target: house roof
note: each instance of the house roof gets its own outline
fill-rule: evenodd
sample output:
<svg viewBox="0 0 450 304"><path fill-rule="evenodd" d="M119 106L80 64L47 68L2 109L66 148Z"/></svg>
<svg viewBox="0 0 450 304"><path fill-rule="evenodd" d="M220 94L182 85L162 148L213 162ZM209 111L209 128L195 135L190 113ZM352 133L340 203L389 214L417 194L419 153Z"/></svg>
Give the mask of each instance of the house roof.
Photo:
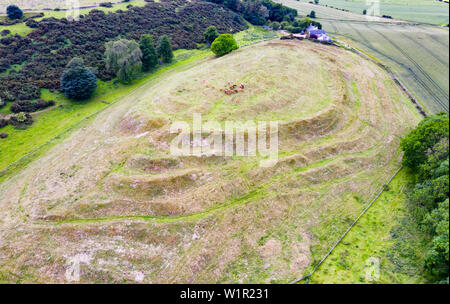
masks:
<svg viewBox="0 0 450 304"><path fill-rule="evenodd" d="M326 32L323 30L312 30L308 32L310 33L308 34L313 35L326 35Z"/></svg>

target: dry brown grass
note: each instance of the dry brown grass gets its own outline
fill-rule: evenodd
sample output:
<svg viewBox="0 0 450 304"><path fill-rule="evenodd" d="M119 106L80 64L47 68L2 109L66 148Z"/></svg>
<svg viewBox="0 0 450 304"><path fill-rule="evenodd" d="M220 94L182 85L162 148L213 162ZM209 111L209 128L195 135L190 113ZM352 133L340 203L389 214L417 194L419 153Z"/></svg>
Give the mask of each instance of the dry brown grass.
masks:
<svg viewBox="0 0 450 304"><path fill-rule="evenodd" d="M136 92L103 112L89 125L73 133L68 139L14 177L0 185L0 281L65 282L65 264L68 258L81 255L81 282L150 282L154 283L261 282L286 282L305 273L312 262L320 258L400 164L399 138L415 125L420 118L408 100L381 69L354 54L336 47L296 41L277 41L242 49L222 58L210 60L190 70L171 76L160 84ZM272 168L258 167L259 157L190 157L174 158L169 155L169 123L180 119L191 121L193 112L201 112L205 120L280 120L280 162ZM245 91L228 97L220 91L228 82L245 83Z"/></svg>

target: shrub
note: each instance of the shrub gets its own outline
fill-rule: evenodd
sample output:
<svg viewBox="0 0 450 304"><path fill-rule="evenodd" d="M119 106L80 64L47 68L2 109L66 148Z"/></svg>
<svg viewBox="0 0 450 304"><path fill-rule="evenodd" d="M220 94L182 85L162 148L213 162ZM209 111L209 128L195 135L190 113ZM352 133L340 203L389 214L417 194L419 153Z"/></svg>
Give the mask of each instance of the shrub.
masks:
<svg viewBox="0 0 450 304"><path fill-rule="evenodd" d="M0 134L0 139L3 139L8 137L8 134L3 132L1 133Z"/></svg>
<svg viewBox="0 0 450 304"><path fill-rule="evenodd" d="M238 49L238 46L236 41L232 35L230 34L222 34L213 42L211 46L211 50L214 54L218 56L222 56L231 52L234 50Z"/></svg>
<svg viewBox="0 0 450 304"><path fill-rule="evenodd" d="M60 79L54 75L62 75L70 58L80 57L84 59L86 66L91 67L96 76L102 80L107 81L115 77L115 74L107 70L104 59L105 43L119 36L131 40L138 41L143 34L150 34L155 38L169 33L173 34L171 42L173 49L196 49L199 42L203 41L203 34L207 27L214 24L220 32L235 31L241 31L248 28L242 17L234 18L237 14L229 10L219 9L217 5L210 2L177 0L171 1L152 2L142 7L135 7L131 10L104 13L103 11L94 9L82 16L75 26L71 26L65 19L46 18L38 22L38 30L32 31L28 36L12 35L0 38L0 96L5 101L32 100L40 98L40 89L44 88L52 90L60 89ZM13 65L24 65L17 71L13 71L7 75L2 73L9 69ZM195 30L191 32L187 31L191 25ZM8 22L21 22L21 20L8 20ZM7 91L12 98L6 96Z"/></svg>
<svg viewBox="0 0 450 304"><path fill-rule="evenodd" d="M80 58L74 57L69 63L64 71L60 81L61 85L61 90L68 98L78 100L88 99L92 95L95 90L97 86L97 78L94 73L90 70L84 65L84 61Z"/></svg>
<svg viewBox="0 0 450 304"><path fill-rule="evenodd" d="M14 5L11 5L7 7L7 16L11 19L21 19L23 16L23 12L18 6Z"/></svg>
<svg viewBox="0 0 450 304"><path fill-rule="evenodd" d="M311 18L316 18L316 14L315 11L311 11L309 15L307 16Z"/></svg>
<svg viewBox="0 0 450 304"><path fill-rule="evenodd" d="M209 45L211 45L214 40L219 36L219 34L216 27L215 26L212 26L208 27L204 34L204 38L206 42Z"/></svg>
<svg viewBox="0 0 450 304"><path fill-rule="evenodd" d="M112 8L113 6L111 2L103 2L98 5L101 7Z"/></svg>
<svg viewBox="0 0 450 304"><path fill-rule="evenodd" d="M424 163L430 150L443 138L449 138L449 118L448 114L442 114L430 116L426 118L419 124L417 128L408 134L401 142L401 148L404 152L403 163L404 165L413 169L417 169L420 164Z"/></svg>
<svg viewBox="0 0 450 304"><path fill-rule="evenodd" d="M296 34L300 33L302 32L302 28L293 26L289 26L285 28L287 29L286 30L291 33Z"/></svg>
<svg viewBox="0 0 450 304"><path fill-rule="evenodd" d="M159 40L159 42L157 52L160 59L161 57L162 62L167 63L171 62L172 61L174 57L172 49L171 42L168 36L167 35L163 35Z"/></svg>
<svg viewBox="0 0 450 304"><path fill-rule="evenodd" d="M281 25L280 24L280 23L275 21L275 23L274 21L271 25L271 28L274 30L279 30Z"/></svg>
<svg viewBox="0 0 450 304"><path fill-rule="evenodd" d="M150 70L154 68L158 63L158 56L155 48L154 45L153 37L149 34L145 34L141 36L140 45L140 49L142 53L142 70L145 72Z"/></svg>
<svg viewBox="0 0 450 304"><path fill-rule="evenodd" d="M8 121L4 118L1 116L0 117L0 128L2 128L8 125Z"/></svg>
<svg viewBox="0 0 450 304"><path fill-rule="evenodd" d="M136 79L142 67L142 53L140 49L139 44L134 41L123 39L116 41L111 41L106 44L105 59L107 69L111 72L115 74L122 83L129 83Z"/></svg>
<svg viewBox="0 0 450 304"><path fill-rule="evenodd" d="M10 116L9 123L15 127L17 129L21 129L26 128L26 126L30 125L33 123L33 119L31 115L30 114L21 112Z"/></svg>
<svg viewBox="0 0 450 304"><path fill-rule="evenodd" d="M10 30L6 29L4 31L3 29L0 33L1 36L6 36L10 34L12 32Z"/></svg>
<svg viewBox="0 0 450 304"><path fill-rule="evenodd" d="M19 101L12 104L10 109L13 113L26 112L34 112L47 108L56 104L56 102L52 100L50 101L43 100L41 99L37 99L39 100L27 101Z"/></svg>

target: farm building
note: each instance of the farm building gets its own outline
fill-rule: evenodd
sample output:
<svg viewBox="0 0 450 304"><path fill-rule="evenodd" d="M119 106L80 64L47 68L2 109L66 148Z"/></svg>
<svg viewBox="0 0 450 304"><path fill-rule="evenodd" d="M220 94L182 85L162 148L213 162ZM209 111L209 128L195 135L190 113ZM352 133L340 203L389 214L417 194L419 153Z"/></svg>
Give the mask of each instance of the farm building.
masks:
<svg viewBox="0 0 450 304"><path fill-rule="evenodd" d="M306 31L307 37L310 39L315 39L321 42L325 42L329 43L333 42L331 38L327 36L326 31L322 30L323 29L318 29L318 27L311 25L306 29Z"/></svg>

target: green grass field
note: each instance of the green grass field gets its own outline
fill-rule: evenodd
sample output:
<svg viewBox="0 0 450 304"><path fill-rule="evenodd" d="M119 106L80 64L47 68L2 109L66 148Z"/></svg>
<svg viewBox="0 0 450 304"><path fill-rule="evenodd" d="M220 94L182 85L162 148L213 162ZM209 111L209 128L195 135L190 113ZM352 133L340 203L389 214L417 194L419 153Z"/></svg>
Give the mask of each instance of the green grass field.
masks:
<svg viewBox="0 0 450 304"><path fill-rule="evenodd" d="M408 233L398 234L393 233L402 220L408 213L404 188L414 178L404 168L393 180L386 191L375 202L369 210L352 229L328 258L312 276L309 283L316 284L356 284L360 283L389 284L415 284L424 283L425 279L422 274L421 265L424 249L424 236L412 225L408 226ZM367 277L366 272L370 271L370 262L372 258L379 262L379 277ZM405 252L401 253L397 244L402 242L409 242L409 255Z"/></svg>
<svg viewBox="0 0 450 304"><path fill-rule="evenodd" d="M387 19L382 22L377 21L373 22L367 21L363 15L359 15L321 6L317 10L318 21L322 23L326 31L332 36L360 50L388 66L398 77L415 97L430 113L434 113L449 110L449 57L448 53L449 47L449 33L448 28L429 25L416 25L409 23L391 22ZM276 1L298 9L301 14L307 12L312 4L290 0L278 0Z"/></svg>

